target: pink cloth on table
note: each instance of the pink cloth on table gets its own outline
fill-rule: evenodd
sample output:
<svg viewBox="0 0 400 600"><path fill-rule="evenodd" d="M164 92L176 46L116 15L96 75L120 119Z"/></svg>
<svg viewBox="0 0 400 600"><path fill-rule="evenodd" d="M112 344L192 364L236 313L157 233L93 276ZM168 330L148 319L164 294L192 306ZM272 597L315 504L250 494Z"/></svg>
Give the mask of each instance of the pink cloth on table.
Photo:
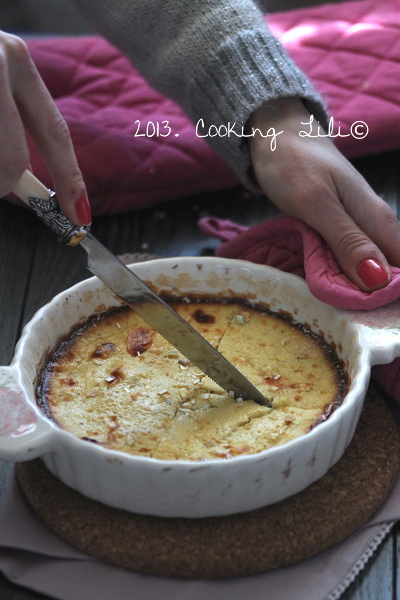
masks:
<svg viewBox="0 0 400 600"><path fill-rule="evenodd" d="M195 127L176 104L153 90L120 52L99 36L72 38L27 39L33 60L69 126L80 166L84 176L95 215L121 212L150 206L171 199L228 187L237 183L237 178L231 170L195 132ZM339 125L344 136L336 138L337 146L350 157L400 148L400 2L396 0L357 0L278 13L266 17L270 27L325 98L334 119L334 133ZM50 188L51 180L37 151L31 143L31 160L34 172ZM349 133L354 121L364 121L370 130L363 140ZM159 126L161 134L166 134L163 124L166 120L171 128L171 135L154 135L152 123ZM136 137L139 122L141 135L149 124L147 135Z"/></svg>
<svg viewBox="0 0 400 600"><path fill-rule="evenodd" d="M386 287L368 294L355 287L341 271L330 249L318 234L304 223L288 217L281 217L267 221L250 228L225 220L218 219L214 217L205 217L198 222L201 230L206 234L219 238L223 243L217 248L216 255L222 257L240 259L270 266L305 278L310 290L319 300L342 309L353 310L369 310L388 304L400 297L400 269L392 266L393 278L390 284ZM400 402L400 359L396 358L393 362L387 365L375 365L372 369L372 376L383 388L387 393Z"/></svg>
<svg viewBox="0 0 400 600"><path fill-rule="evenodd" d="M312 558L292 566L256 576L215 580L196 579L190 580L147 576L115 567L91 558L70 546L44 525L29 507L18 486L15 475L13 475L0 511L0 570L14 583L61 600L161 600L268 600L337 600L341 594L354 580L391 528L394 522L400 518L400 476L385 503L367 523L342 543Z"/></svg>

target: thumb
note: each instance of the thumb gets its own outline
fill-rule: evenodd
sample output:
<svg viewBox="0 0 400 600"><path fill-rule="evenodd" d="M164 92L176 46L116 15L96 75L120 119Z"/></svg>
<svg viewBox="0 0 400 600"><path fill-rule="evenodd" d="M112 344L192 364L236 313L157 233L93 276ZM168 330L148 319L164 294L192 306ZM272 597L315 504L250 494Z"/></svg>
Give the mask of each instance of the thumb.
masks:
<svg viewBox="0 0 400 600"><path fill-rule="evenodd" d="M386 286L390 281L392 277L391 269L384 255L368 236L360 229L344 210L332 218L326 219L326 225L320 227L320 232L330 247L342 270L349 279L363 291L369 292Z"/></svg>

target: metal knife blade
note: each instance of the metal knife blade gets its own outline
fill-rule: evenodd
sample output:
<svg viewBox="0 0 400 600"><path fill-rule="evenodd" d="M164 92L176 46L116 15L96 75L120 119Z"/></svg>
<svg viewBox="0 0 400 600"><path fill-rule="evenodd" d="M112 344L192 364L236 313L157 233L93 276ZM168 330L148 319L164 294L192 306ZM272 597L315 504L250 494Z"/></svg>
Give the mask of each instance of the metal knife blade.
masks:
<svg viewBox="0 0 400 600"><path fill-rule="evenodd" d="M56 199L55 194L43 186L30 172L26 171L14 192L23 200L28 203L39 217L68 244L81 246L87 253L86 264L87 268L187 358L226 391L234 394L235 398L241 397L245 400L252 400L262 405L271 406L269 400L215 348L165 302L148 286L109 251L84 227L78 227L71 222L62 211Z"/></svg>
<svg viewBox="0 0 400 600"><path fill-rule="evenodd" d="M258 403L268 405L268 401L254 385L246 378L223 356L188 323L165 302L138 277L101 244L92 234L88 233L80 242L87 254L87 268L136 312L151 326L180 351L183 355L228 392L233 392L235 396L253 400Z"/></svg>

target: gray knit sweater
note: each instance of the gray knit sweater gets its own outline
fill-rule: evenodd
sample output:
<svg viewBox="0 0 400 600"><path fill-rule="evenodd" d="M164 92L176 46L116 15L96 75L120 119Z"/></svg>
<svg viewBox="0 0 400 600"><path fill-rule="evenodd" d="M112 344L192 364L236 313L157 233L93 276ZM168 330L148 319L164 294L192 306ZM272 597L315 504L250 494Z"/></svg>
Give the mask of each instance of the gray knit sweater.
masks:
<svg viewBox="0 0 400 600"><path fill-rule="evenodd" d="M200 134L205 135L211 127L236 123L236 134L206 138L244 182L248 181L250 159L246 139L240 135L242 128L253 111L270 100L282 97L300 97L319 120L325 121L326 115L323 102L304 74L293 62L265 24L261 10L253 0L74 0L102 34L123 51L152 86L181 105L189 117L196 123L205 124Z"/></svg>

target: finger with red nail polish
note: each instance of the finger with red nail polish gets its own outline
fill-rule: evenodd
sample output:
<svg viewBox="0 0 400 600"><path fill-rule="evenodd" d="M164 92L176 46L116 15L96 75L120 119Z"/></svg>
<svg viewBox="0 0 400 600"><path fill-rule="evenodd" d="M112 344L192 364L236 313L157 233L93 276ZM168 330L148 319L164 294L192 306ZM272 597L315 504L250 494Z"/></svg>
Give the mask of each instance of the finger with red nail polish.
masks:
<svg viewBox="0 0 400 600"><path fill-rule="evenodd" d="M390 280L390 276L383 267L377 260L373 259L365 259L357 266L357 272L360 277L366 286L373 288L381 287L387 284Z"/></svg>
<svg viewBox="0 0 400 600"><path fill-rule="evenodd" d="M82 225L86 225L86 226L90 225L91 221L91 211L87 196L85 192L75 201L75 210L78 218Z"/></svg>

